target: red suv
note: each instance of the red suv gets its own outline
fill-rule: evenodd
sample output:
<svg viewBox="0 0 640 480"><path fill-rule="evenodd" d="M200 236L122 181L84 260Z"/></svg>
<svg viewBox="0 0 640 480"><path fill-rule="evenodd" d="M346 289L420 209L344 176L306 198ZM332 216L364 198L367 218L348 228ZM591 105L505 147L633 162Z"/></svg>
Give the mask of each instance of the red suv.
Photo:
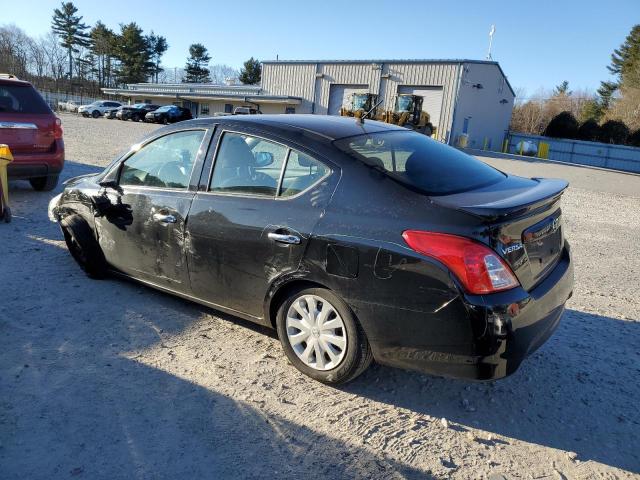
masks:
<svg viewBox="0 0 640 480"><path fill-rule="evenodd" d="M31 84L20 80L11 75L0 75L0 144L8 144L15 160L8 166L8 177L15 179L28 179L35 190L47 191L55 188L64 163L64 147L61 122Z"/></svg>

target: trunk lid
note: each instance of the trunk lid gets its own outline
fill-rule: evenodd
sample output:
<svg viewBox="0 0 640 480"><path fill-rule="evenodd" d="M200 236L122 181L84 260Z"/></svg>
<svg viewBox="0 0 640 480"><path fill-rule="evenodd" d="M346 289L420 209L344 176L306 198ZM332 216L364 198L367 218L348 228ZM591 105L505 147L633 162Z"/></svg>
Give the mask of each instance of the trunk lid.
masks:
<svg viewBox="0 0 640 480"><path fill-rule="evenodd" d="M564 245L564 231L560 202L561 196L569 184L564 180L535 178L529 179L509 175L501 182L475 190L451 195L432 197L433 201L443 206L466 212L483 219L489 231L483 233L484 239L488 235L491 247L508 263L525 290L530 290L543 280L559 261Z"/></svg>

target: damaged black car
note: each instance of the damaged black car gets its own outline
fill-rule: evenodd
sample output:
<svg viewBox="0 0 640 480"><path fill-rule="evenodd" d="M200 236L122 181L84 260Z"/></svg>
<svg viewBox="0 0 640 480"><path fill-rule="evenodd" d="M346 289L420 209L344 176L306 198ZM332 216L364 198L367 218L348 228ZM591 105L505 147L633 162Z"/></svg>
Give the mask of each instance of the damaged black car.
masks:
<svg viewBox="0 0 640 480"><path fill-rule="evenodd" d="M557 327L574 286L569 243L565 240L561 198L568 184L563 180L527 178L506 174L460 151L412 131L384 123L318 115L265 115L218 117L185 121L155 131L99 174L73 178L49 205L49 217L59 224L71 254L91 278L117 274L213 308L276 329L288 360L303 373L330 385L349 381L364 371L372 362L452 377L478 380L497 379L513 373L525 358L545 342Z"/></svg>

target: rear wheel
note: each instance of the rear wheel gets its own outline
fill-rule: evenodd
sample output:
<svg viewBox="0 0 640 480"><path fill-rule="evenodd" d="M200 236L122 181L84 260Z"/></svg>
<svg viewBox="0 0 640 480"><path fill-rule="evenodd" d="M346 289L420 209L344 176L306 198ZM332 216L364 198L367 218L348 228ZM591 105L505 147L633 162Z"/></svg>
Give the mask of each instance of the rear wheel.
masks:
<svg viewBox="0 0 640 480"><path fill-rule="evenodd" d="M276 320L277 331L285 353L294 366L310 377L327 384L338 384L350 381L365 371L372 361L372 353L364 332L346 303L331 291L323 288L309 288L292 292L279 308Z"/></svg>
<svg viewBox="0 0 640 480"><path fill-rule="evenodd" d="M100 116L100 112L98 110L94 110L91 115L95 119L99 117Z"/></svg>
<svg viewBox="0 0 640 480"><path fill-rule="evenodd" d="M29 181L33 189L37 191L51 191L58 185L59 175L51 175L49 176L41 177L37 177L29 179Z"/></svg>

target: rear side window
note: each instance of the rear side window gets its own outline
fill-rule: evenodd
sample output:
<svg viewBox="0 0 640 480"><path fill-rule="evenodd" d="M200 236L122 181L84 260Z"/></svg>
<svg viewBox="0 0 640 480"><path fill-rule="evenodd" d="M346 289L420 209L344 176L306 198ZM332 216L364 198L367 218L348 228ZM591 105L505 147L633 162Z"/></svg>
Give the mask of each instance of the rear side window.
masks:
<svg viewBox="0 0 640 480"><path fill-rule="evenodd" d="M33 87L28 86L0 85L0 113L46 114L52 113L50 109L41 96L37 93Z"/></svg>
<svg viewBox="0 0 640 480"><path fill-rule="evenodd" d="M495 183L503 179L504 174L469 155L415 132L405 131L393 131L391 132L380 132L341 139L334 142L337 148L351 156L385 173L390 177L430 195L442 195L466 191Z"/></svg>
<svg viewBox="0 0 640 480"><path fill-rule="evenodd" d="M311 157L295 150L291 150L283 178L280 196L284 197L296 195L310 187L327 174L329 170L327 166Z"/></svg>

